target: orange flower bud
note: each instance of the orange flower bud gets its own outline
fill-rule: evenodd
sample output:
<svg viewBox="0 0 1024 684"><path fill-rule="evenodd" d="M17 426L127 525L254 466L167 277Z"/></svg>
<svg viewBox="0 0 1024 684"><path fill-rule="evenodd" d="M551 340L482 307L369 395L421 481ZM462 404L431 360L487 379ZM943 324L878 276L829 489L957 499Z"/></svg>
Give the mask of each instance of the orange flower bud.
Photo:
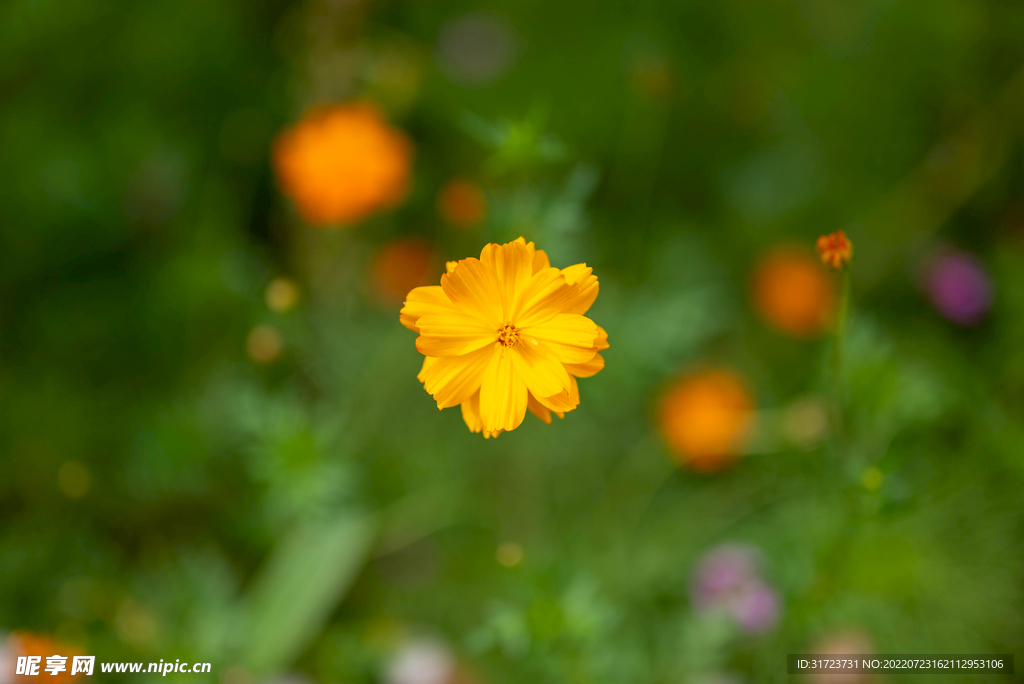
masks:
<svg viewBox="0 0 1024 684"><path fill-rule="evenodd" d="M839 270L849 263L853 255L852 245L842 229L828 235L820 236L817 240L816 245L823 264L835 270Z"/></svg>

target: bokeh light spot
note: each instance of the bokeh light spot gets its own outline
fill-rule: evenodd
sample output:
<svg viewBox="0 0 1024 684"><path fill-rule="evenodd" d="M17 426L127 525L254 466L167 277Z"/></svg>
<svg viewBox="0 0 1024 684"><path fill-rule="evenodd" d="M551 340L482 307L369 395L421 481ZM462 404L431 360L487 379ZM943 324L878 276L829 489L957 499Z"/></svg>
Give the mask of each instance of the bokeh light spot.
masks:
<svg viewBox="0 0 1024 684"><path fill-rule="evenodd" d="M827 408L823 400L816 397L807 397L794 402L786 408L782 418L782 429L785 436L792 444L802 448L808 448L820 442L827 436L829 429Z"/></svg>
<svg viewBox="0 0 1024 684"><path fill-rule="evenodd" d="M373 256L370 267L373 288L379 297L388 302L401 302L408 292L414 288L420 286L435 284L437 279L437 260L433 248L426 242L417 238L406 238L389 243L377 251Z"/></svg>
<svg viewBox="0 0 1024 684"><path fill-rule="evenodd" d="M861 480L862 485L869 491L876 491L882 484L884 477L882 471L873 465L864 471Z"/></svg>
<svg viewBox="0 0 1024 684"><path fill-rule="evenodd" d="M269 363L276 359L283 350L284 343L281 334L275 327L268 325L257 325L248 335L245 346L249 358L256 363Z"/></svg>
<svg viewBox="0 0 1024 684"><path fill-rule="evenodd" d="M442 188L438 196L438 210L443 219L452 226L463 228L473 227L482 223L486 215L487 206L485 196L478 185L470 181L462 179L452 179Z"/></svg>
<svg viewBox="0 0 1024 684"><path fill-rule="evenodd" d="M83 464L76 461L67 461L58 469L57 478L59 487L64 494L70 498L75 499L81 498L87 494L91 487L92 477L90 470Z"/></svg>
<svg viewBox="0 0 1024 684"><path fill-rule="evenodd" d="M481 85L498 79L510 70L518 57L518 40L514 29L506 18L495 13L474 11L455 17L445 24L440 33L437 44L437 60L442 70L452 81L464 85Z"/></svg>
<svg viewBox="0 0 1024 684"><path fill-rule="evenodd" d="M280 277L272 280L268 285L265 292L265 300L269 309L277 313L285 313L291 310L297 304L299 297L299 290L297 284L289 278Z"/></svg>
<svg viewBox="0 0 1024 684"><path fill-rule="evenodd" d="M509 541L500 543L496 551L496 559L499 564L505 567L510 568L515 567L522 563L524 556L523 548L519 544Z"/></svg>

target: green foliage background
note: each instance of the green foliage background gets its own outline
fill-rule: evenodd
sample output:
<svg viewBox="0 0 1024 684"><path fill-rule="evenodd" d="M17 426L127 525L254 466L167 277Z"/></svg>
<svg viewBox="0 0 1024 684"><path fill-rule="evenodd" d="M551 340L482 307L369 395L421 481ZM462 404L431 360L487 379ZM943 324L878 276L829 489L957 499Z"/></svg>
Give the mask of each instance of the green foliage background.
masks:
<svg viewBox="0 0 1024 684"><path fill-rule="evenodd" d="M0 626L54 634L103 660L209 660L215 680L264 681L291 670L325 683L370 683L406 636L440 635L481 682L670 683L728 671L752 683L785 681L784 656L841 629L865 631L882 652L1023 653L1024 315L1023 5L995 0L514 2L197 0L8 0L0 5L0 517ZM415 378L420 359L392 304L374 296L365 273L372 251L398 236L421 235L450 260L522 234L549 252L556 266L587 261L602 280L592 317L611 334L606 370L581 384L582 406L549 428L529 417L520 429L489 442L467 431L457 411L438 412ZM791 341L766 327L749 308L748 281L753 259L771 244L812 239L844 227L858 248L844 382L848 441L800 449L777 439L721 476L695 476L674 468L652 420L659 390L696 363L735 367L747 377L766 416L807 395L827 392L827 341ZM378 100L417 144L413 190L404 206L349 230L322 232L303 226L276 190L267 153L274 134L314 104L354 97ZM702 552L729 539L762 547L785 610L779 628L756 638L693 614L687 580ZM916 281L921 254L941 240L981 253L997 284L993 313L975 329L956 328L932 312ZM435 44L447 21L471 9L498 12L514 27L515 64L488 84L458 85L438 67ZM479 231L455 231L436 217L435 192L453 174L478 179L489 193L490 219ZM244 354L247 332L262 322L282 330L286 351L272 364L254 365ZM284 275L301 284L301 306L286 315L268 312L262 293L271 278ZM81 499L62 494L57 473L69 460L87 466L92 486ZM507 569L494 560L499 542L522 544L523 564ZM860 485L870 465L884 473L877 491Z"/></svg>

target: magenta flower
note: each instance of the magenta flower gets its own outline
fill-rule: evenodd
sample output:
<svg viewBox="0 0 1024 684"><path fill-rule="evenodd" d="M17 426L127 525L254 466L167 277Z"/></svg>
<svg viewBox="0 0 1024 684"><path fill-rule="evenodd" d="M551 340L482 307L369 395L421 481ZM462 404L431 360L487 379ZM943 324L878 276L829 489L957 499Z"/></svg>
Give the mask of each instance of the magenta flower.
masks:
<svg viewBox="0 0 1024 684"><path fill-rule="evenodd" d="M980 259L969 253L956 250L940 251L930 259L925 268L924 275L924 284L928 295L934 307L942 316L959 325L972 326L979 324L987 314L991 306L993 290L991 281Z"/></svg>

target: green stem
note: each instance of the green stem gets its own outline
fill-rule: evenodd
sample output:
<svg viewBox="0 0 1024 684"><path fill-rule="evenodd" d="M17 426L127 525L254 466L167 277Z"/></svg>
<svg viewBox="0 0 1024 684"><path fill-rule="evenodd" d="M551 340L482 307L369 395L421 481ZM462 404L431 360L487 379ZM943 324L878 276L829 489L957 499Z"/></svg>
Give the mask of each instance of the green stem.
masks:
<svg viewBox="0 0 1024 684"><path fill-rule="evenodd" d="M834 407L833 412L835 434L838 441L844 442L842 371L843 347L846 324L849 316L849 311L851 291L851 279L849 269L843 269L841 291L834 336L831 362Z"/></svg>
<svg viewBox="0 0 1024 684"><path fill-rule="evenodd" d="M840 524L822 557L818 580L803 600L795 606L795 610L809 616L813 614L817 607L842 587L853 549L853 545L862 515L857 484L845 478L836 483L835 493L840 500L845 513ZM846 436L843 425L844 403L842 368L845 331L849 316L851 293L851 273L846 267L841 276L842 280L839 305L832 343L831 368L831 386L835 453L841 461L840 466L842 473L849 465L845 460L852 457L849 441Z"/></svg>

